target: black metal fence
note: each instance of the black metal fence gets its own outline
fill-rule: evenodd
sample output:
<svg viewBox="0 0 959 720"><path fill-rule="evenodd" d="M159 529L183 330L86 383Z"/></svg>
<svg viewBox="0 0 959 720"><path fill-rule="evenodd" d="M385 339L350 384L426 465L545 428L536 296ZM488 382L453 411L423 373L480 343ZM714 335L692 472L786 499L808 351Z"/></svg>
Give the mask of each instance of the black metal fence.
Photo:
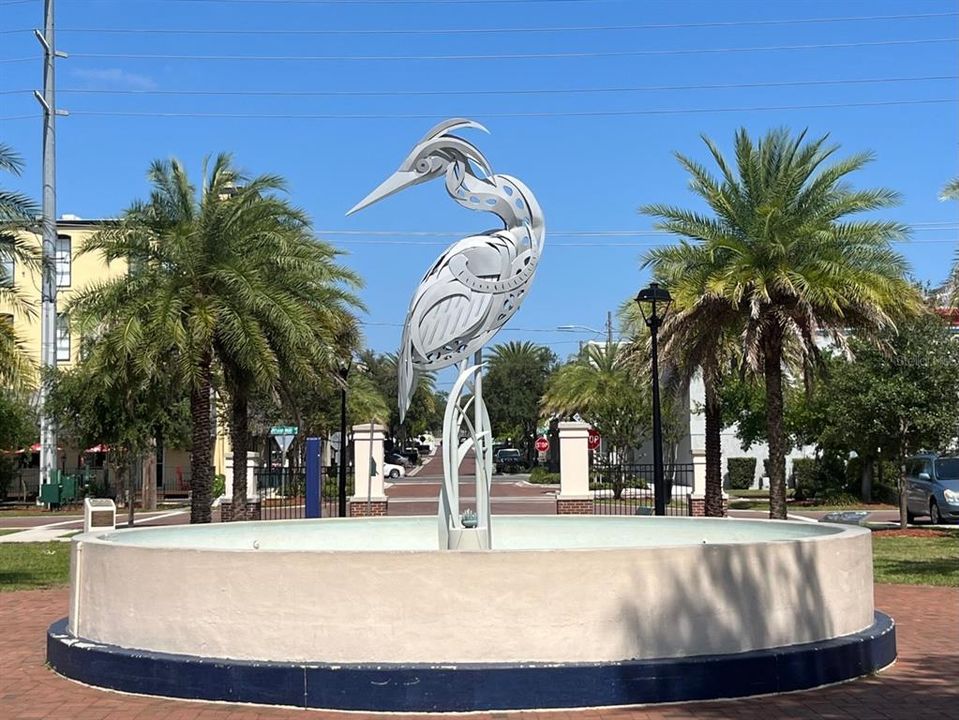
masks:
<svg viewBox="0 0 959 720"><path fill-rule="evenodd" d="M264 467L254 469L257 493L260 503L261 520L297 519L306 517L306 504L305 500L306 478L305 469L301 467L274 468ZM338 496L335 479L324 474L321 498L321 517L337 517Z"/></svg>
<svg viewBox="0 0 959 720"><path fill-rule="evenodd" d="M654 482L654 466L650 464L598 464L591 467L590 486L594 496L594 514L611 515L652 515L655 507ZM687 494L691 491L693 477L693 463L681 463L664 465L667 498L666 515L689 515Z"/></svg>

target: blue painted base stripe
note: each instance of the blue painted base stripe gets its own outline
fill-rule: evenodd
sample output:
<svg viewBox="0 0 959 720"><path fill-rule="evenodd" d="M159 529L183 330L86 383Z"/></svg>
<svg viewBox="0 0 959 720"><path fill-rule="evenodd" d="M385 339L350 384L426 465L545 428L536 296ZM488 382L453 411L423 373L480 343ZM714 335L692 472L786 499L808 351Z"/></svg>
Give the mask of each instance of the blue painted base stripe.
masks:
<svg viewBox="0 0 959 720"><path fill-rule="evenodd" d="M61 675L96 686L149 695L344 710L442 712L624 705L727 698L805 689L867 675L892 663L896 657L895 625L889 617L877 611L874 625L859 633L827 641L728 655L714 655L672 659L559 665L467 664L447 668L427 665L341 665L235 661L148 652L78 641L66 632L66 619L53 624L48 631L47 662Z"/></svg>

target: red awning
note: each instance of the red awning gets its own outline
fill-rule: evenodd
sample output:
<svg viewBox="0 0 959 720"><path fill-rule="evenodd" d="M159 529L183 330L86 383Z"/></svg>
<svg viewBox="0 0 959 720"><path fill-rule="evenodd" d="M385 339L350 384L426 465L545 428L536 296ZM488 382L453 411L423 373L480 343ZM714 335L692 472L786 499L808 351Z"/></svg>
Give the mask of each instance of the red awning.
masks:
<svg viewBox="0 0 959 720"><path fill-rule="evenodd" d="M41 453L41 443L35 443L31 445L29 451L32 453ZM25 451L22 449L14 451L2 451L6 454L23 454ZM57 447L57 452L62 451L62 447Z"/></svg>

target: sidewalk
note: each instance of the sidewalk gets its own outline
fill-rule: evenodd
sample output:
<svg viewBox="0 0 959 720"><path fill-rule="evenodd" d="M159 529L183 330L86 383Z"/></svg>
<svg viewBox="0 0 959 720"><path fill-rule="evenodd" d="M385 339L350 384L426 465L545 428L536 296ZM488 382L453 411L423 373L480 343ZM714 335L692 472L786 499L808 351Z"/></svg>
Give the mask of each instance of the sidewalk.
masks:
<svg viewBox="0 0 959 720"><path fill-rule="evenodd" d="M946 720L959 717L959 649L943 629L959 627L959 589L882 585L876 587L876 605L896 619L900 661L879 675L827 688L786 695L750 699L652 707L573 711L476 714L458 717L470 720L510 720L514 718L552 720L655 720L695 718L709 720L779 720L783 718L819 720ZM5 720L321 720L356 720L367 716L360 713L334 713L292 709L180 701L118 694L86 687L59 677L44 666L46 626L67 614L68 589L0 593L0 696L0 716ZM149 607L154 598L144 598L142 608L130 608L149 623ZM439 719L452 716L428 716Z"/></svg>
<svg viewBox="0 0 959 720"><path fill-rule="evenodd" d="M70 537L83 529L83 515L43 524L36 524L21 528L3 528L7 529L16 529L13 533L0 535L0 543L18 543L60 541L67 541ZM170 510L143 512L137 512L135 519L135 526L146 526L180 516L189 517L189 509ZM126 527L126 515L117 514L117 528Z"/></svg>

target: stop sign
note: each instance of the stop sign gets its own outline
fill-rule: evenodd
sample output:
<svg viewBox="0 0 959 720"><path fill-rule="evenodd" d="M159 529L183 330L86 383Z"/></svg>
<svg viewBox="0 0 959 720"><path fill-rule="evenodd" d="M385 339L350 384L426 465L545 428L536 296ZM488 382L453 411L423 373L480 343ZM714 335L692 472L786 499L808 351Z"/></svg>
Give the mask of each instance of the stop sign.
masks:
<svg viewBox="0 0 959 720"><path fill-rule="evenodd" d="M547 452L550 446L549 441L545 436L541 436L536 439L535 444L535 449L539 452Z"/></svg>
<svg viewBox="0 0 959 720"><path fill-rule="evenodd" d="M600 433L596 429L592 428L589 430L588 441L588 450L596 450L600 446L601 438Z"/></svg>

